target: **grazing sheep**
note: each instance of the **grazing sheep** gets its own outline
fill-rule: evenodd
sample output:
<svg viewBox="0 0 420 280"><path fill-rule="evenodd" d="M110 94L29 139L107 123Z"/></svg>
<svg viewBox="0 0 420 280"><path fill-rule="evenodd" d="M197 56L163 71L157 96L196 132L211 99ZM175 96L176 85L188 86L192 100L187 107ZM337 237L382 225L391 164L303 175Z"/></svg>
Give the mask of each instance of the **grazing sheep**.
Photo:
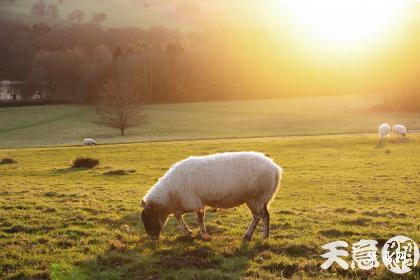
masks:
<svg viewBox="0 0 420 280"><path fill-rule="evenodd" d="M261 217L263 222L263 238L269 238L269 219L268 204L274 197L281 179L282 169L269 158L261 153L251 152L230 152L198 157L190 157L173 165L146 194L142 201L143 210L141 216L146 232L152 239L157 240L169 214L174 214L179 223L181 232L188 236L192 232L183 221L183 215L188 212L196 212L202 238L208 238L204 223L204 210L205 206L217 208L230 208L245 204L249 207L253 216L252 221L244 236L244 240L250 240Z"/></svg>
<svg viewBox="0 0 420 280"><path fill-rule="evenodd" d="M407 130L405 126L404 125L396 124L397 125L393 125L392 130L393 133L398 136L401 135L403 137L405 137L407 133Z"/></svg>
<svg viewBox="0 0 420 280"><path fill-rule="evenodd" d="M387 136L391 131L391 127L388 123L384 123L380 125L378 129L379 133L379 138L382 140L386 138L384 137L388 137Z"/></svg>
<svg viewBox="0 0 420 280"><path fill-rule="evenodd" d="M92 139L88 138L86 138L87 139L84 139L83 143L86 147L87 146L97 145L96 141Z"/></svg>

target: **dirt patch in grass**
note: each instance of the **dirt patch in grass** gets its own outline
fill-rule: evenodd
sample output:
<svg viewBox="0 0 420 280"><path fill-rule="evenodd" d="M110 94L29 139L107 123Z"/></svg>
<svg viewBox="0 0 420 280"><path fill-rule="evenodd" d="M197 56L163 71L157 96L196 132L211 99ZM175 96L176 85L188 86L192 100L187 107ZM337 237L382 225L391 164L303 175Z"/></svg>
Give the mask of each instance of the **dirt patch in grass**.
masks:
<svg viewBox="0 0 420 280"><path fill-rule="evenodd" d="M383 215L380 212L376 211L365 211L361 213L364 215L374 217L379 217Z"/></svg>
<svg viewBox="0 0 420 280"><path fill-rule="evenodd" d="M293 227L293 225L291 223L287 222L283 223L274 223L269 227L273 230L280 230L278 229L283 230L292 229Z"/></svg>
<svg viewBox="0 0 420 280"><path fill-rule="evenodd" d="M284 253L290 256L295 257L309 257L313 256L318 255L318 251L316 247L314 245L313 247L302 244L293 244L274 250L277 253Z"/></svg>
<svg viewBox="0 0 420 280"><path fill-rule="evenodd" d="M137 172L133 169L129 169L127 170L121 169L114 169L116 170L112 170L104 172L103 175L110 176L121 176L131 174Z"/></svg>
<svg viewBox="0 0 420 280"><path fill-rule="evenodd" d="M287 215L294 215L296 214L292 211L286 210L282 210L275 212L276 214Z"/></svg>
<svg viewBox="0 0 420 280"><path fill-rule="evenodd" d="M162 262L162 263L166 268L173 269L180 269L188 267L191 267L199 269L207 269L214 268L215 266L210 260L206 258L202 259L203 258L185 257L176 257L168 259L167 259Z"/></svg>
<svg viewBox="0 0 420 280"><path fill-rule="evenodd" d="M46 226L29 226L23 225L17 224L19 225L14 225L4 230L4 232L9 233L28 233L30 234L38 232L43 232L45 233L50 231L54 229L54 228Z"/></svg>
<svg viewBox="0 0 420 280"><path fill-rule="evenodd" d="M321 264L317 263L308 263L310 264L306 264L300 269L304 271L305 271L306 274L308 274L308 276L314 277L319 276L319 274L323 271L321 267Z"/></svg>
<svg viewBox="0 0 420 280"><path fill-rule="evenodd" d="M198 248L196 249L190 250L183 252L182 256L183 255L185 257L204 258L206 258L213 255L213 251L209 248Z"/></svg>
<svg viewBox="0 0 420 280"><path fill-rule="evenodd" d="M291 263L287 264L282 262L272 262L270 263L262 266L262 268L269 271L273 273L278 273L282 275L282 276L286 278L290 278L296 273L300 270L299 265L296 263Z"/></svg>
<svg viewBox="0 0 420 280"><path fill-rule="evenodd" d="M364 218L360 217L362 218L351 219L343 221L342 224L350 225L361 226L367 226L372 223L372 219L368 218Z"/></svg>
<svg viewBox="0 0 420 280"><path fill-rule="evenodd" d="M406 218L407 216L407 214L403 213L399 213L392 211L378 212L380 211L366 211L362 212L363 215L373 217L381 217L398 218Z"/></svg>
<svg viewBox="0 0 420 280"><path fill-rule="evenodd" d="M15 225L9 228L4 230L4 232L9 233L33 233L38 229L31 228L33 227L29 227L22 225Z"/></svg>
<svg viewBox="0 0 420 280"><path fill-rule="evenodd" d="M129 255L114 251L110 251L106 255L98 257L98 262L102 265L106 267L119 267L132 263L134 260Z"/></svg>
<svg viewBox="0 0 420 280"><path fill-rule="evenodd" d="M334 212L339 213L353 214L357 212L356 211L351 209L345 208L336 208L334 211Z"/></svg>
<svg viewBox="0 0 420 280"><path fill-rule="evenodd" d="M61 194L53 191L50 191L43 193L43 196L48 197L61 197L59 198L65 197L65 194Z"/></svg>
<svg viewBox="0 0 420 280"><path fill-rule="evenodd" d="M206 246L202 248L196 248L183 251L180 255L177 251L169 249L164 250L160 250L159 255L164 259L161 263L166 267L170 269L179 269L189 267L200 269L205 269L214 268L215 266L214 262L211 261L211 258L214 254L212 250Z"/></svg>
<svg viewBox="0 0 420 280"><path fill-rule="evenodd" d="M75 244L75 242L71 240L67 239L64 239L57 241L56 244L57 247L65 249L73 247Z"/></svg>
<svg viewBox="0 0 420 280"><path fill-rule="evenodd" d="M328 229L330 230L325 230L319 231L320 234L326 237L332 238L341 237L346 237L356 235L356 233L352 231L343 231L336 229Z"/></svg>

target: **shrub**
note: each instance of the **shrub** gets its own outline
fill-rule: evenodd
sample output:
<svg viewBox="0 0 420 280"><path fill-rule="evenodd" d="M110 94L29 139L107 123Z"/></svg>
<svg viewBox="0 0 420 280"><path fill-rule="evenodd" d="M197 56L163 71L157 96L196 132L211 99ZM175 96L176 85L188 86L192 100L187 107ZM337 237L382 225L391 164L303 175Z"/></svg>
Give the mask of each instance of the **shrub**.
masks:
<svg viewBox="0 0 420 280"><path fill-rule="evenodd" d="M0 160L0 164L13 164L17 163L14 159L10 158L4 158Z"/></svg>
<svg viewBox="0 0 420 280"><path fill-rule="evenodd" d="M99 160L87 157L78 157L71 162L71 168L85 168L90 169L95 167L99 164Z"/></svg>
<svg viewBox="0 0 420 280"><path fill-rule="evenodd" d="M13 107L34 106L55 105L68 104L73 104L74 102L66 100L44 99L33 99L29 100L27 99L25 100L5 100L0 101L0 108L5 107Z"/></svg>

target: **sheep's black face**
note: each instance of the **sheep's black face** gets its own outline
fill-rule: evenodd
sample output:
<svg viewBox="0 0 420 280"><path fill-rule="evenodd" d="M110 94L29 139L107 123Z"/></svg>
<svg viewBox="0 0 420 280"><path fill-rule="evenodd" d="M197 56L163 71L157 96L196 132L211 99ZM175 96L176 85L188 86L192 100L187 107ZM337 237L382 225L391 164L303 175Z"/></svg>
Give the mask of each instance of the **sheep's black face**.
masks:
<svg viewBox="0 0 420 280"><path fill-rule="evenodd" d="M146 231L150 238L154 240L157 240L165 223L168 216L162 209L159 209L155 207L147 207L142 211L141 216L143 223Z"/></svg>

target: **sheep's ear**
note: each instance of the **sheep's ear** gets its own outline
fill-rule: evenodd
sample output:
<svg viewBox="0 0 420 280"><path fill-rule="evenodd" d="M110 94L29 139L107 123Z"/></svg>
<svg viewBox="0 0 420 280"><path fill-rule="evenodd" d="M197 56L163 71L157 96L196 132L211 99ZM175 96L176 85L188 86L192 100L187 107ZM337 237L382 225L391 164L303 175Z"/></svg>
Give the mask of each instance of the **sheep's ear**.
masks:
<svg viewBox="0 0 420 280"><path fill-rule="evenodd" d="M146 206L146 204L144 200L142 199L141 203L141 207L145 208Z"/></svg>

